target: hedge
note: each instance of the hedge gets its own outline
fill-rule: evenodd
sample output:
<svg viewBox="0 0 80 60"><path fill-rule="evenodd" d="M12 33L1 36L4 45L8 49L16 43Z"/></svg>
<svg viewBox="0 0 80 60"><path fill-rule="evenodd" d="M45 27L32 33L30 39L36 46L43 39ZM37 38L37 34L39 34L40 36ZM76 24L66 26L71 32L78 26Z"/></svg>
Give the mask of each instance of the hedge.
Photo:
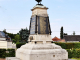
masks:
<svg viewBox="0 0 80 60"><path fill-rule="evenodd" d="M74 49L80 48L80 43L79 42L77 43L66 43L54 42L55 44L59 45L64 49L69 49L76 48Z"/></svg>
<svg viewBox="0 0 80 60"><path fill-rule="evenodd" d="M15 57L15 49L6 49L8 50L4 49L0 49L0 58L11 57ZM8 54L8 52L9 52L9 53Z"/></svg>
<svg viewBox="0 0 80 60"><path fill-rule="evenodd" d="M68 52L68 58L80 58L80 49L66 49Z"/></svg>

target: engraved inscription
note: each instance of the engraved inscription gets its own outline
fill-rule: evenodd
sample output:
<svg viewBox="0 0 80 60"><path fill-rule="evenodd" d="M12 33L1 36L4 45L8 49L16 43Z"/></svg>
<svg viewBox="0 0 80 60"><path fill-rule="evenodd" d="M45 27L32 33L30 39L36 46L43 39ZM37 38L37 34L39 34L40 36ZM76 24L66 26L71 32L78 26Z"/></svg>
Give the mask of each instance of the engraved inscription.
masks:
<svg viewBox="0 0 80 60"><path fill-rule="evenodd" d="M36 21L34 20L36 20L34 16L31 21L31 25L30 34L35 34L35 25Z"/></svg>
<svg viewBox="0 0 80 60"><path fill-rule="evenodd" d="M44 34L48 34L48 25L47 18L43 17L40 17L39 20L39 26L40 24L39 28L39 32L37 33Z"/></svg>

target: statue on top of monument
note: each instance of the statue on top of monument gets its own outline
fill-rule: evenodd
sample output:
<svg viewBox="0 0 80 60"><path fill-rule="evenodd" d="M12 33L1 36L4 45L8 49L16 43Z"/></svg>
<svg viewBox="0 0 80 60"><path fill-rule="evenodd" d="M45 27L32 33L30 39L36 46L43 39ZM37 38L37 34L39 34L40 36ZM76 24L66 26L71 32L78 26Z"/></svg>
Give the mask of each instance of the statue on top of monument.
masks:
<svg viewBox="0 0 80 60"><path fill-rule="evenodd" d="M41 3L41 1L43 0L34 0L38 2L38 5L43 5ZM39 4L39 3L40 3L41 4Z"/></svg>

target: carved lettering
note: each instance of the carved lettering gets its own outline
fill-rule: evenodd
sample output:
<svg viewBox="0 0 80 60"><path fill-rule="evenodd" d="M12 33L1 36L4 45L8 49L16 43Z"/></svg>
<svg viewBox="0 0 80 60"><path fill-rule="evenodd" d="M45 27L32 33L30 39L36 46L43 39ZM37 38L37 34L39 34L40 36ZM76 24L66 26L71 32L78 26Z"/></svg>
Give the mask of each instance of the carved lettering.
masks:
<svg viewBox="0 0 80 60"><path fill-rule="evenodd" d="M46 18L42 17L40 17L40 32L41 34L45 34L46 32Z"/></svg>

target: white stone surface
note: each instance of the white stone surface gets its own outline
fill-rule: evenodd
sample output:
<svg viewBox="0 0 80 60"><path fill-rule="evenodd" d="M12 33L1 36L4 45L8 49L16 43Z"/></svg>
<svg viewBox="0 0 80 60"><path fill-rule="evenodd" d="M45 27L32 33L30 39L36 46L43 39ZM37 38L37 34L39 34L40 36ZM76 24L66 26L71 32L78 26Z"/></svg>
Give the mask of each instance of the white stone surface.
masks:
<svg viewBox="0 0 80 60"><path fill-rule="evenodd" d="M30 43L26 44L22 46L18 49L17 49L16 53L16 57L21 59L22 60L59 60L60 58L60 60L64 59L68 60L68 52L64 49L63 49L59 46L55 44L51 43L53 44L35 44Z"/></svg>
<svg viewBox="0 0 80 60"><path fill-rule="evenodd" d="M16 57L6 57L6 60L22 60ZM70 60L78 60L76 59L67 59Z"/></svg>
<svg viewBox="0 0 80 60"><path fill-rule="evenodd" d="M48 8L45 6L36 5L35 8L34 6L32 10L31 8L32 12L32 16L36 15L40 16L44 16L47 17L48 16L47 11Z"/></svg>
<svg viewBox="0 0 80 60"><path fill-rule="evenodd" d="M6 60L21 60L19 58L13 57L6 57Z"/></svg>
<svg viewBox="0 0 80 60"><path fill-rule="evenodd" d="M31 35L28 37L33 36L33 40L39 40L37 41L46 40L52 41L51 35L47 34L42 35L41 33L41 35L39 34L37 35Z"/></svg>

